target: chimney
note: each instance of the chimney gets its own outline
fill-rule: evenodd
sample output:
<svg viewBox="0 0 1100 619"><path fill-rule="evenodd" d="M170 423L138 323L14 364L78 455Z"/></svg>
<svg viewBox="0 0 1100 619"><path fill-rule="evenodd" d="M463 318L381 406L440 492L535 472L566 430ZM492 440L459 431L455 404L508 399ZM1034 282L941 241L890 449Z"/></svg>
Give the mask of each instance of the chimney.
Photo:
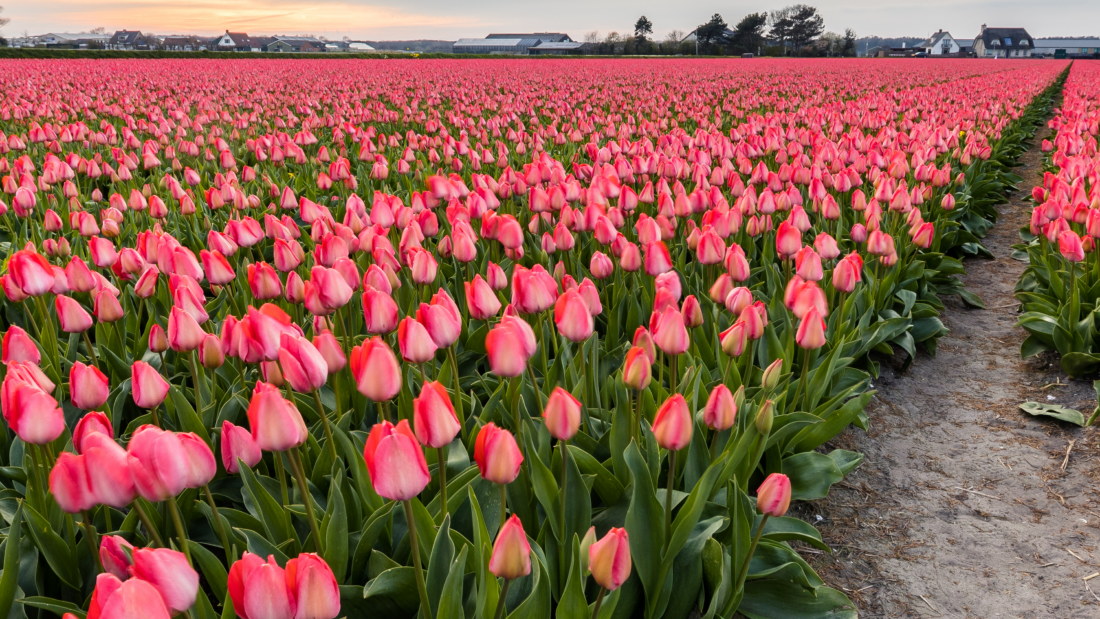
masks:
<svg viewBox="0 0 1100 619"><path fill-rule="evenodd" d="M987 27L986 24L983 23L981 26L981 34L982 32L983 34Z"/></svg>

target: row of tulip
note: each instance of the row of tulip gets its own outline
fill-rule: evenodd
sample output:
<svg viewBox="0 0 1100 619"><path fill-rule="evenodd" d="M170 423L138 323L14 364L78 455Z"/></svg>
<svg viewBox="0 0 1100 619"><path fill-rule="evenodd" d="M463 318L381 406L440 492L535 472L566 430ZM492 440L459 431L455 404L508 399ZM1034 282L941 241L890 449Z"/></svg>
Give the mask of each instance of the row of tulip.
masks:
<svg viewBox="0 0 1100 619"><path fill-rule="evenodd" d="M1100 268L1094 255L1096 239L1100 237L1100 159L1097 153L1097 119L1100 109L1095 87L1100 81L1100 70L1088 63L1074 63L1062 92L1063 102L1049 123L1054 135L1042 143L1045 170L1043 182L1035 187L1031 196L1034 206L1028 228L1021 230L1022 244L1015 246L1016 257L1027 260L1028 265L1016 286L1016 295L1023 311L1018 324L1029 333L1020 350L1024 358L1048 351L1056 351L1060 356L1061 368L1071 376L1081 376L1100 370L1100 347L1097 334L1097 302L1100 298Z"/></svg>
<svg viewBox="0 0 1100 619"><path fill-rule="evenodd" d="M8 97L0 106L0 234L10 250L1 280L4 321L0 514L8 523L0 608L88 617L170 616L323 619L339 616L505 617L729 617L854 616L851 602L816 575L791 542L829 550L814 527L786 514L792 500L818 499L862 461L860 453L816 450L851 424L865 426L874 351L936 349L942 295L961 294L959 255L978 253L991 206L1012 178L1004 167L1029 131L1063 63L1027 63L994 74L980 64L947 62L914 73L911 63L762 63L732 78L725 63L614 64L633 88L608 96L605 71L583 63L468 62L457 73L446 63L331 64L305 81L296 63L28 62L0 68ZM689 87L648 87L656 71ZM802 88L810 81L833 85L829 95ZM856 69L869 74L863 86L848 79Z"/></svg>

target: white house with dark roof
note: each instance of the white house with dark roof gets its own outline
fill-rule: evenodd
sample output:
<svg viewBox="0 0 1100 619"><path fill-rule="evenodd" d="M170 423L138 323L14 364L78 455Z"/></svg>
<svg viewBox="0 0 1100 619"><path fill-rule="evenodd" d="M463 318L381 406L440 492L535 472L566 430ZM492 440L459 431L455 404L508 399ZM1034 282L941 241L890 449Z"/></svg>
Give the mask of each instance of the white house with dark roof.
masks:
<svg viewBox="0 0 1100 619"><path fill-rule="evenodd" d="M980 58L1022 58L1031 56L1035 47L1034 41L1025 28L990 28L982 24L980 34L974 39L973 50L975 55Z"/></svg>
<svg viewBox="0 0 1100 619"><path fill-rule="evenodd" d="M953 38L949 32L941 30L934 34L919 45L928 55L941 55L958 54L960 51L960 46L957 41Z"/></svg>

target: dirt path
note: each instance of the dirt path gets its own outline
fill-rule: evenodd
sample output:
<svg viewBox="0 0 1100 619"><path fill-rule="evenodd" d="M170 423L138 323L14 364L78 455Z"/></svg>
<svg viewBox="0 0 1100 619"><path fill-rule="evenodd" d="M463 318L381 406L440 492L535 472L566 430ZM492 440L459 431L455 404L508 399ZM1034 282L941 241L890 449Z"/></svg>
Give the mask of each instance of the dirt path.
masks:
<svg viewBox="0 0 1100 619"><path fill-rule="evenodd" d="M1017 173L1025 179L1011 203L1000 207L1001 219L984 243L997 259L967 261L966 286L981 296L989 310L968 310L952 297L943 320L952 332L941 340L938 357L921 354L910 371L900 374L883 361L882 377L873 384L879 393L869 407L870 432L851 428L829 445L864 452L865 464L820 502L805 507L800 515L817 524L837 552L815 557L827 583L844 588L861 609L861 617L1007 617L1071 619L1100 617L1100 577L1084 580L1100 570L1100 494L1097 484L1100 455L1100 431L1035 420L1016 409L1024 400L1051 401L1090 413L1097 402L1090 382L1068 382L1053 357L1019 359L1024 332L1014 326L1017 311L1011 291L1024 265L1009 257L1020 227L1028 223L1030 188L1041 181L1039 142L1050 131L1043 127ZM1070 440L1075 442L1063 469Z"/></svg>

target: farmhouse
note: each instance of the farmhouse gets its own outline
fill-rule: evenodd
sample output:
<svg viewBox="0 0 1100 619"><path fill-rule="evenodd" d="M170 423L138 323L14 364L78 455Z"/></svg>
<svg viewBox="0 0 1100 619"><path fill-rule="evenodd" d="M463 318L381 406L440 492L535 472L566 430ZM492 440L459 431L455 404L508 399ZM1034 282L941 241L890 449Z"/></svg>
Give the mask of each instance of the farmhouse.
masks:
<svg viewBox="0 0 1100 619"><path fill-rule="evenodd" d="M989 28L982 23L980 34L974 39L973 50L975 55L980 58L1016 58L1031 57L1034 47L1034 41L1025 28Z"/></svg>
<svg viewBox="0 0 1100 619"><path fill-rule="evenodd" d="M150 38L138 31L121 30L115 32L108 41L106 45L107 49L124 50L146 50L150 48Z"/></svg>
<svg viewBox="0 0 1100 619"><path fill-rule="evenodd" d="M931 56L957 54L961 51L958 42L952 37L950 33L940 30L923 42L918 47Z"/></svg>

